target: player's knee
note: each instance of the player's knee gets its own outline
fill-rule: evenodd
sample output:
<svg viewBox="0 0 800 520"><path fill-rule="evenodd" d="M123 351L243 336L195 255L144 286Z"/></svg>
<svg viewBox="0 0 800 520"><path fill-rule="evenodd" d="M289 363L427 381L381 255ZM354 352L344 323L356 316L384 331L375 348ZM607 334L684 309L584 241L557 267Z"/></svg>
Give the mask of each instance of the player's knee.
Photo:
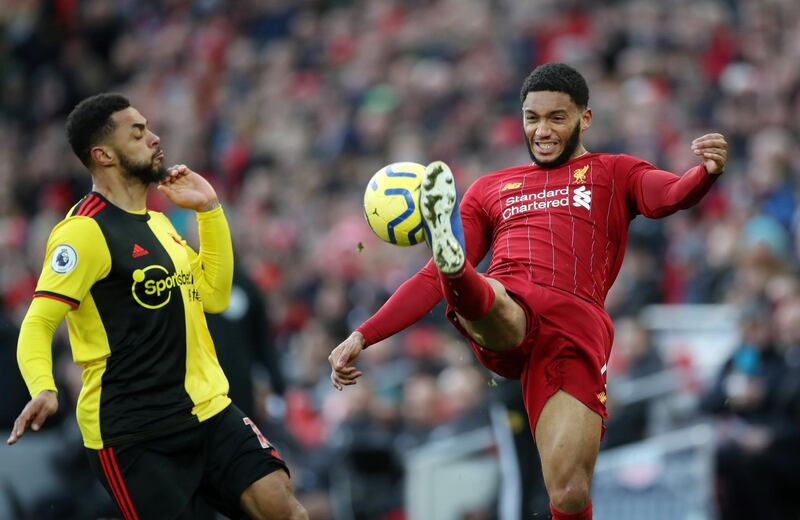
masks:
<svg viewBox="0 0 800 520"><path fill-rule="evenodd" d="M292 485L286 473L277 471L251 485L242 496L242 505L249 517L258 520L308 520L308 514L303 506L299 502L294 494Z"/></svg>
<svg viewBox="0 0 800 520"><path fill-rule="evenodd" d="M488 350L500 352L512 349L520 345L524 339L527 328L527 319L525 313L520 306L510 297L501 283L491 278L486 278L494 290L496 297L488 314L482 318L472 321L466 319L459 315L458 320L475 342Z"/></svg>
<svg viewBox="0 0 800 520"><path fill-rule="evenodd" d="M306 510L300 503L295 500L289 520L309 520L309 516Z"/></svg>
<svg viewBox="0 0 800 520"><path fill-rule="evenodd" d="M550 491L550 497L551 501L557 510L567 513L579 512L585 509L591 499L589 483L579 480L570 480Z"/></svg>
<svg viewBox="0 0 800 520"><path fill-rule="evenodd" d="M268 506L264 504L255 511L250 510L250 516L257 520L309 520L308 514L304 507L299 503L292 494L285 499L277 504L273 503Z"/></svg>

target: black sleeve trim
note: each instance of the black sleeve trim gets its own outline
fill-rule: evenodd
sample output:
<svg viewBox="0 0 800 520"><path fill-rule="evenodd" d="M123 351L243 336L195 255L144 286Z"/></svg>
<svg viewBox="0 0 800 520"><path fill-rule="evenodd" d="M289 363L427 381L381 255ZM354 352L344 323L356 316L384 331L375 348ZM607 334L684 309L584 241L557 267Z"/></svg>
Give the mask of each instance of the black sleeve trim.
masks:
<svg viewBox="0 0 800 520"><path fill-rule="evenodd" d="M44 297L52 299L63 302L68 304L75 309L79 307L80 301L73 298L56 293L47 291L35 291L33 297Z"/></svg>

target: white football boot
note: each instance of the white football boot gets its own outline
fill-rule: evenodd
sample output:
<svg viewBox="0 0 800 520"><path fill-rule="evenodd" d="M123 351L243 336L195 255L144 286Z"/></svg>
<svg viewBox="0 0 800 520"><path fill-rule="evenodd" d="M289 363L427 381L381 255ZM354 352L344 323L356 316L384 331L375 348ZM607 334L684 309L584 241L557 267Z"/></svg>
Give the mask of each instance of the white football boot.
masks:
<svg viewBox="0 0 800 520"><path fill-rule="evenodd" d="M458 196L455 181L450 169L444 162L434 161L427 166L420 190L420 204L427 243L431 248L434 261L439 271L445 274L456 274L463 268L465 260L465 244L462 224L458 204Z"/></svg>

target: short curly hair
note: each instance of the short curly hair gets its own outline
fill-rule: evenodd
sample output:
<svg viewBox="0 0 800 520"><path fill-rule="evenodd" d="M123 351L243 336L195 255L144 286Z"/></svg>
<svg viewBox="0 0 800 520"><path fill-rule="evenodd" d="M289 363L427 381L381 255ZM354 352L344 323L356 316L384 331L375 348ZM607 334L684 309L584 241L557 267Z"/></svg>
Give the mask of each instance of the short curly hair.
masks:
<svg viewBox="0 0 800 520"><path fill-rule="evenodd" d="M72 149L76 155L87 168L91 165L90 149L105 138L114 130L115 125L111 117L113 113L131 107L129 100L122 95L111 93L101 93L82 100L72 111L67 118L66 127L67 138Z"/></svg>
<svg viewBox="0 0 800 520"><path fill-rule="evenodd" d="M546 63L535 68L525 80L520 92L520 102L523 103L529 92L547 91L562 92L568 94L576 105L582 109L588 107L589 91L585 78L574 68L564 63Z"/></svg>

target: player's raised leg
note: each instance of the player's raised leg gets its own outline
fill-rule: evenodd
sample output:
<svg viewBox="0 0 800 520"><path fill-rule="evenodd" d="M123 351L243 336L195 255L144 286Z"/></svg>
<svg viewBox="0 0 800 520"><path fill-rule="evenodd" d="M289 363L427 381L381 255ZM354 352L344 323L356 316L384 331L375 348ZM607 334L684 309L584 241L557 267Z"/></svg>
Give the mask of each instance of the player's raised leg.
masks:
<svg viewBox="0 0 800 520"><path fill-rule="evenodd" d="M554 520L592 520L591 495L591 482L601 438L602 418L577 399L563 390L559 390L547 401L537 421L535 435L537 447L539 451L545 483L551 502L551 509Z"/></svg>
<svg viewBox="0 0 800 520"><path fill-rule="evenodd" d="M432 250L434 262L439 270L444 297L457 314L462 325L477 343L491 350L506 350L518 346L524 338L526 327L526 319L524 311L508 294L501 283L478 274L467 259L462 223L458 207L458 198L454 178L448 166L439 160L427 165L420 193L420 203L427 240Z"/></svg>

